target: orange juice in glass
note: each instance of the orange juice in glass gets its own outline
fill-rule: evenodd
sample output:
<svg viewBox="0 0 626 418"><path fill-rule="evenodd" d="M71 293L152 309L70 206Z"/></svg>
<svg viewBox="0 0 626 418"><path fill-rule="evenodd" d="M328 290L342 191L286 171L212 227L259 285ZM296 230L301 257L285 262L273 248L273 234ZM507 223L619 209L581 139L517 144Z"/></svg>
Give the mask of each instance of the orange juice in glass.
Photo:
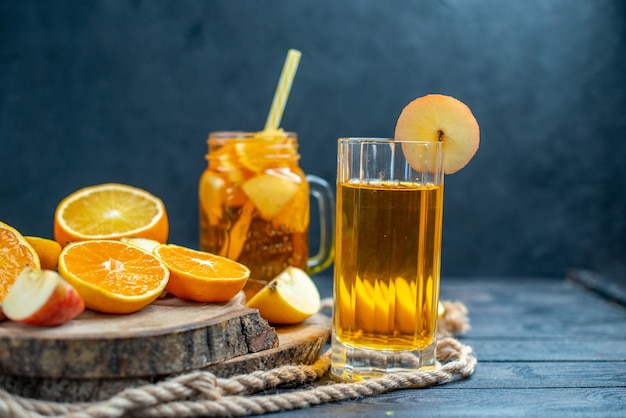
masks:
<svg viewBox="0 0 626 418"><path fill-rule="evenodd" d="M305 174L300 167L297 137L295 133L278 130L257 132L214 132L209 135L207 160L209 164L201 177L199 187L200 237L200 249L230 258L247 266L252 272L244 290L248 299L288 266L298 267L312 274L329 266L332 262L334 233L332 212L334 201L330 186L321 178ZM313 257L309 257L310 194L318 199L320 210L320 251Z"/></svg>

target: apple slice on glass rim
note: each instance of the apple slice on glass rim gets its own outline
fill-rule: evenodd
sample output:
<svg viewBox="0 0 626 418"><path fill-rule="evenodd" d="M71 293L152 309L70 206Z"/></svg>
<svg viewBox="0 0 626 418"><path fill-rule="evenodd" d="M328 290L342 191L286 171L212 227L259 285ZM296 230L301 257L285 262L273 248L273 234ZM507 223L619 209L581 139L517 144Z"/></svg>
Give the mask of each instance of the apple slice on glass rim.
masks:
<svg viewBox="0 0 626 418"><path fill-rule="evenodd" d="M438 94L430 94L414 100L404 107L397 121L394 135L396 140L411 141L443 142L443 158L445 175L455 173L467 165L477 152L480 141L480 130L477 122L469 107L457 99L452 97ZM409 142L403 142L403 151L408 162L414 167L419 166L419 157Z"/></svg>
<svg viewBox="0 0 626 418"><path fill-rule="evenodd" d="M51 270L41 270L26 266L19 275L2 302L2 311L7 318L13 321L35 326L54 326L62 324L76 317L85 309L84 301L75 289L56 272Z"/></svg>

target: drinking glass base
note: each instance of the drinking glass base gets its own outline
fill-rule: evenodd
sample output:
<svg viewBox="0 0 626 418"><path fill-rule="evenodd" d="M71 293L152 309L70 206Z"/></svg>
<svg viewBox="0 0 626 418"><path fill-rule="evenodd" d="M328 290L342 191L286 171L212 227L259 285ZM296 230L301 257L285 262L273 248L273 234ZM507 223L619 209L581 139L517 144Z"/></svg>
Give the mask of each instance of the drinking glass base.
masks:
<svg viewBox="0 0 626 418"><path fill-rule="evenodd" d="M399 372L412 372L422 369L433 369L436 365L436 341L423 349L418 349L402 351L392 351L376 350L353 346L340 342L333 332L331 344L331 376L335 379L346 381L357 381L380 377L390 373Z"/></svg>

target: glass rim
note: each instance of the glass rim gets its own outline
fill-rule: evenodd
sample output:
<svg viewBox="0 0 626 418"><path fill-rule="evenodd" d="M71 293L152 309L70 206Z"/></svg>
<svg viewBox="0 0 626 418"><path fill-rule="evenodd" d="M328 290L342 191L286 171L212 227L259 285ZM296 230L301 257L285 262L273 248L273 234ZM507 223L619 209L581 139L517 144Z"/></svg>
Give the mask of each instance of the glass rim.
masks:
<svg viewBox="0 0 626 418"><path fill-rule="evenodd" d="M337 142L344 143L352 142L355 143L378 143L382 144L399 143L411 143L417 145L439 146L444 143L441 141L412 140L404 139L399 139L380 137L340 137Z"/></svg>
<svg viewBox="0 0 626 418"><path fill-rule="evenodd" d="M235 139L239 139L255 137L260 136L265 131L256 131L234 130L222 130L220 131L213 131L209 132L208 137L210 139L214 138L223 139L231 138ZM297 133L292 131L276 131L276 133L271 135L272 136L297 137Z"/></svg>

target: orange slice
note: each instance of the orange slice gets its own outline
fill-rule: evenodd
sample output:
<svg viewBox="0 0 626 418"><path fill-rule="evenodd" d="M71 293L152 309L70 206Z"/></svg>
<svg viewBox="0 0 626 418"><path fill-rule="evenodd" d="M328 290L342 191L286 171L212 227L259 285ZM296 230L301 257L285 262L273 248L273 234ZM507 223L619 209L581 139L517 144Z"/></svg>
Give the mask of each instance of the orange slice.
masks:
<svg viewBox="0 0 626 418"><path fill-rule="evenodd" d="M237 153L235 149L235 144L226 143L219 148L211 151L207 156L209 162L215 161L217 164L209 164L217 167L216 171L223 173L226 173L226 177L230 183L236 185L240 183L244 180L245 174L236 163L237 159Z"/></svg>
<svg viewBox="0 0 626 418"><path fill-rule="evenodd" d="M249 229L252 222L252 218L255 208L253 202L247 201L241 209L239 216L226 236L226 241L219 251L218 255L234 260L238 259L246 242Z"/></svg>
<svg viewBox="0 0 626 418"><path fill-rule="evenodd" d="M41 269L52 270L56 269L60 253L62 248L59 243L51 239L33 236L25 236L25 238L37 253L40 260Z"/></svg>
<svg viewBox="0 0 626 418"><path fill-rule="evenodd" d="M109 183L82 188L62 200L57 207L54 220L54 233L55 239L62 247L71 242L94 239L119 239L123 237L139 237L153 239L161 243L166 242L168 235L168 220L165 206L161 200L148 192L139 188L121 184Z"/></svg>
<svg viewBox="0 0 626 418"><path fill-rule="evenodd" d="M0 221L0 302L4 299L9 289L13 284L18 276L27 264L36 269L40 269L40 262L38 254L25 238L14 228Z"/></svg>
<svg viewBox="0 0 626 418"><path fill-rule="evenodd" d="M59 274L76 289L88 308L105 313L123 314L138 311L156 299L164 290L169 278L169 271L159 258L138 246L125 242L109 240L89 240L68 244L61 252L58 264Z"/></svg>
<svg viewBox="0 0 626 418"><path fill-rule="evenodd" d="M166 290L178 297L201 302L226 302L242 290L250 275L250 270L245 266L237 262L224 257L171 244L161 244L152 251L162 260L170 271L170 279L167 285Z"/></svg>
<svg viewBox="0 0 626 418"><path fill-rule="evenodd" d="M227 189L225 180L211 171L205 171L201 177L199 184L199 188L198 192L199 196L200 206L202 210L207 217L210 225L217 225L220 221L223 215L223 211L222 208L227 196L226 191Z"/></svg>
<svg viewBox="0 0 626 418"><path fill-rule="evenodd" d="M270 130L258 132L257 136L236 143L236 152L239 162L248 169L256 173L264 171L276 156L280 155L282 160L288 156L297 157L297 150L292 138L288 137L282 129L277 130Z"/></svg>

